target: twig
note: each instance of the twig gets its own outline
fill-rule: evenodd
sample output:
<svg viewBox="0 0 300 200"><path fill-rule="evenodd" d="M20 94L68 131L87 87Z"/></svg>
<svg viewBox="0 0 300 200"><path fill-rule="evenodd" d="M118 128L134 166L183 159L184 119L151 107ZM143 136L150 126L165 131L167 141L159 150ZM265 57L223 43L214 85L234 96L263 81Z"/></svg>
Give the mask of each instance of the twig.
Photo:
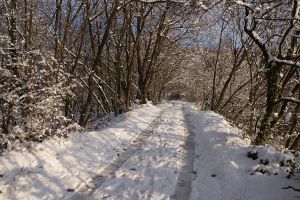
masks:
<svg viewBox="0 0 300 200"><path fill-rule="evenodd" d="M291 189L297 192L300 192L300 189L295 188L292 186L287 186L289 187L284 187L281 189Z"/></svg>

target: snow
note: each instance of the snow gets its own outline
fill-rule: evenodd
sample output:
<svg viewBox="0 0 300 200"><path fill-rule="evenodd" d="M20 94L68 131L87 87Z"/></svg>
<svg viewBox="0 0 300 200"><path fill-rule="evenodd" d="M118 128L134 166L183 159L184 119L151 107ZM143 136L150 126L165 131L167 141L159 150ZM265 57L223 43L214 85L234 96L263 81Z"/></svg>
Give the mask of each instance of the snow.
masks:
<svg viewBox="0 0 300 200"><path fill-rule="evenodd" d="M300 158L289 152L279 152L271 147L254 147L250 145L250 141L242 138L239 130L231 126L222 116L210 111L200 112L193 104L176 101L154 106L150 104L133 110L109 121L105 128L98 129L99 125L95 125L93 130L80 133L73 133L70 138L55 138L39 144L31 144L28 150L24 149L13 150L5 153L0 158L0 199L73 199L92 199L129 200L150 199L157 200L161 199L192 200L238 200L243 199L252 200L269 200L296 199L300 194L290 189L281 189L290 186L300 188L299 177L286 178L291 168L290 163ZM249 154L254 155L248 159Z"/></svg>
<svg viewBox="0 0 300 200"><path fill-rule="evenodd" d="M184 117L182 114L181 105L175 105L171 110L169 104L166 107L162 115L159 120L159 126L155 127L142 147L135 152L133 156L128 159L121 168L117 170L113 176L108 178L103 185L96 190L92 195L91 199L100 199L104 198L109 199L126 199L130 200L137 199L168 199L174 192L176 185L176 177L182 166L183 148L184 142L187 136L187 131L184 125Z"/></svg>
<svg viewBox="0 0 300 200"><path fill-rule="evenodd" d="M194 109L190 110L190 119L195 135L195 141L196 145L195 154L194 169L197 169L197 175L193 181L191 199L196 200L200 199L203 200L219 199L228 200L240 199L255 200L269 200L296 199L299 193L288 190L281 189L292 184L296 189L300 187L299 180L285 178L287 174L284 167L280 167L276 161L292 159L293 156L281 153L270 147L254 147L250 145L250 141L241 138L238 130L231 127L227 121L222 117L212 112L199 112ZM250 174L259 167L265 167L269 171L274 173L271 175L263 174L258 172L252 175ZM254 160L247 158L247 152L252 151L258 151L259 159ZM262 160L269 159L270 165L257 164ZM278 176L274 176L275 172L277 172Z"/></svg>
<svg viewBox="0 0 300 200"><path fill-rule="evenodd" d="M10 71L6 69L1 68L1 65L0 67L0 78L10 77L11 75Z"/></svg>
<svg viewBox="0 0 300 200"><path fill-rule="evenodd" d="M98 131L93 131L73 134L70 138L64 139L53 139L36 145L31 149L27 151L23 149L18 151L13 151L6 153L0 157L0 199L61 199L68 195L68 190L79 190L89 184L90 180L89 178L93 177L101 171L109 163L116 159L118 153L123 151L141 131L145 129L148 125L159 113L161 109L150 105L125 114L111 121L109 126L105 129Z"/></svg>
<svg viewBox="0 0 300 200"><path fill-rule="evenodd" d="M289 122L290 121L292 117L292 113L291 112L287 112L284 119L286 121L284 122Z"/></svg>
<svg viewBox="0 0 300 200"><path fill-rule="evenodd" d="M244 6L250 8L254 7L252 5L252 4L239 0L235 0L234 2L239 5Z"/></svg>

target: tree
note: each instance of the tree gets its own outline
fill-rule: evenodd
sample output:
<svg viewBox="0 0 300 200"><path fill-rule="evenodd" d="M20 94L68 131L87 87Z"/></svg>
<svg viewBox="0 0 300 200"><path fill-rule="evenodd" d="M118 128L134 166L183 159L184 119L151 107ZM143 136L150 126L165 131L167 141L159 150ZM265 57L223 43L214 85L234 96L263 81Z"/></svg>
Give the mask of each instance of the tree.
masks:
<svg viewBox="0 0 300 200"><path fill-rule="evenodd" d="M259 144L264 143L270 134L272 129L282 115L284 110L287 105L287 102L299 104L296 101L292 101L293 96L285 97L284 98L282 90L284 87L281 75L284 70L284 68L289 67L288 71L293 70L293 74L297 72L292 68L299 68L297 61L299 56L299 50L296 46L298 40L299 26L297 21L299 6L299 2L295 0L291 2L264 2L264 1L257 3L241 3L245 8L245 25L244 27L245 31L260 49L263 53L266 73L267 88L266 111L261 121L260 130L255 141L255 144ZM268 29L268 34L263 34L263 29ZM294 75L289 75L288 78L289 79ZM260 11L255 11L260 7ZM277 34L278 31L281 34ZM288 82L289 80L284 81Z"/></svg>

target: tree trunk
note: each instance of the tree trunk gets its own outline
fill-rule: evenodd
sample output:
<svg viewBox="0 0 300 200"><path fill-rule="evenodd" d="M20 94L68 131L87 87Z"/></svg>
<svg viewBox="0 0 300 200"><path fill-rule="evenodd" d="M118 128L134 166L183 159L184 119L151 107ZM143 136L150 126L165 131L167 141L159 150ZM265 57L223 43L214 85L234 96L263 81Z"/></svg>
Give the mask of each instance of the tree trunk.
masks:
<svg viewBox="0 0 300 200"><path fill-rule="evenodd" d="M215 106L216 90L216 82L218 66L219 57L221 49L222 39L224 27L224 23L223 21L220 34L219 38L219 42L218 46L217 53L214 65L213 80L212 90L211 103L210 108L211 110L215 110Z"/></svg>
<svg viewBox="0 0 300 200"><path fill-rule="evenodd" d="M16 19L17 5L17 0L11 0L10 7L9 27L9 33L11 45L10 50L10 55L12 63L11 68L12 66L12 70L17 77L20 77L19 68L18 70L17 61L17 23Z"/></svg>
<svg viewBox="0 0 300 200"><path fill-rule="evenodd" d="M266 68L267 70L266 74L267 84L267 100L266 111L262 120L261 123L260 129L254 142L256 145L263 144L271 133L271 119L276 115L274 115L277 110L278 106L279 105L275 102L278 100L280 91L279 84L280 78L281 64L278 63L274 61L270 61L272 62L268 63Z"/></svg>

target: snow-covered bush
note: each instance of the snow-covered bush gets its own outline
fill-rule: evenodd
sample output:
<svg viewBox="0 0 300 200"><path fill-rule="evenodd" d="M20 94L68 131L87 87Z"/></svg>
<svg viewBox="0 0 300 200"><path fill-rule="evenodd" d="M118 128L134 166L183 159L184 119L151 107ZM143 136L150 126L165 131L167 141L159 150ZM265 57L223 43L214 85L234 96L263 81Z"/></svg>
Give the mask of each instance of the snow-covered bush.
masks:
<svg viewBox="0 0 300 200"><path fill-rule="evenodd" d="M73 129L79 129L76 125L72 125L74 121L64 116L64 101L66 94L72 97L71 86L66 85L67 77L54 60L48 59L38 51L18 52L18 58L16 63L12 61L9 50L7 40L2 40L2 50L0 54L1 63L0 68L0 121L1 125L0 134L0 150L11 147L14 142L23 143L30 141L40 142L49 137L54 135L66 137L68 132Z"/></svg>
<svg viewBox="0 0 300 200"><path fill-rule="evenodd" d="M256 165L250 170L250 174L253 175L263 174L268 175L283 175L287 177L288 178L290 178L295 175L300 173L300 156L299 152L291 151L284 151L280 152L275 149L276 148L270 147L255 147L254 149L247 152L247 157L248 157L256 161L257 161L257 165Z"/></svg>

